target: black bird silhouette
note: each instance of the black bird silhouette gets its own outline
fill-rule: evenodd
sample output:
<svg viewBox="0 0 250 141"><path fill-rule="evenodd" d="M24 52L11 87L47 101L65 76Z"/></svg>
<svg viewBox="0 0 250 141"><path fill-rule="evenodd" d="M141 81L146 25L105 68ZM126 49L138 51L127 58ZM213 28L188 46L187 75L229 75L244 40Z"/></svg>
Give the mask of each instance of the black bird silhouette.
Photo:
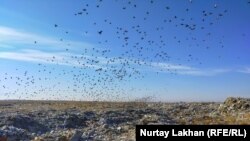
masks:
<svg viewBox="0 0 250 141"><path fill-rule="evenodd" d="M101 30L97 32L99 33L97 34L101 34L100 35L104 32Z"/></svg>

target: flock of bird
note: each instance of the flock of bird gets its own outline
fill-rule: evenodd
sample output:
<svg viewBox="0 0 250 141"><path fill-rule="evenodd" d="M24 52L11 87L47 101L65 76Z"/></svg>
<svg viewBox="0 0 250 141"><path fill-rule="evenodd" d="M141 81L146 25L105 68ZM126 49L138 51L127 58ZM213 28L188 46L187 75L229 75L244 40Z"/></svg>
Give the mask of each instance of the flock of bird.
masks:
<svg viewBox="0 0 250 141"><path fill-rule="evenodd" d="M105 99L115 99L128 98L125 93L136 90L133 86L127 87L123 86L137 79L139 80L144 78L146 73L141 71L141 67L151 67L152 63L168 62L173 61L182 61L191 62L196 65L203 65L202 59L189 52L188 52L180 58L170 54L172 48L180 48L184 46L183 50L187 50L190 48L200 48L204 51L214 48L207 43L212 40L218 42L216 47L223 49L226 48L223 40L223 36L218 39L213 39L214 32L209 29L219 24L221 19L229 14L231 9L226 9L216 3L210 6L204 7L203 11L192 11L192 5L197 1L193 0L182 1L189 4L183 10L182 14L171 12L174 6L173 3L168 5L160 5L160 1L152 0L144 0L150 8L156 5L160 6L169 15L164 17L164 13L160 13L156 20L162 19L154 24L150 22L154 21L154 11L149 8L144 11L136 9L141 7L141 2L130 0L122 1L114 0L107 3L119 3L120 7L120 11L115 12L130 13L131 9L136 12L132 14L125 14L126 18L131 20L121 24L114 18L100 17L104 19L93 19L89 22L93 28L88 30L83 31L83 35L93 34L96 38L97 42L101 48L96 47L88 48L84 48L80 54L68 56L76 63L71 67L61 67L61 64L57 64L58 59L55 55L46 61L55 65L49 65L45 63L37 63L38 68L36 76L28 71L30 70L23 70L16 68L16 75L10 74L7 71L0 80L1 88L5 93L6 97L19 93L19 99L24 99L32 97L39 97L39 95L50 94L46 99L51 99L55 98L62 99L78 99L77 94L96 100ZM101 10L107 1L103 0L99 0L96 2L82 2L83 7L71 15L83 20L91 16L91 12ZM53 27L70 37L71 32L62 30L60 23L54 23ZM176 75L176 70L170 68L162 71L169 71L169 73ZM71 53L71 47L68 43L68 47L63 51L69 54ZM16 89L12 88L5 83L9 80ZM170 35L166 34L169 29L177 32ZM185 35L179 35L178 31L184 31ZM60 41L67 44L64 38L59 38ZM150 28L146 28L147 21L149 21ZM71 64L65 57L65 64ZM35 45L39 45L39 41L33 41ZM203 37L197 36L197 33L204 35ZM115 40L117 46L112 46ZM245 3L250 5L250 0ZM170 42L175 47L170 46L169 43ZM217 58L222 58L219 54ZM180 62L178 65L183 66ZM64 81L66 78L68 81ZM157 74L161 71L160 69Z"/></svg>

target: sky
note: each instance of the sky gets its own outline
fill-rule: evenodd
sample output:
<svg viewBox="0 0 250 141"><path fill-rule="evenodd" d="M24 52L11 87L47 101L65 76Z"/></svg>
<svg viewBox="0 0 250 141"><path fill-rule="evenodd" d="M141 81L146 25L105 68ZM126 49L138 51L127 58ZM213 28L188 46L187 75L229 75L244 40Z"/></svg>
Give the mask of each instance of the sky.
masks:
<svg viewBox="0 0 250 141"><path fill-rule="evenodd" d="M224 101L228 96L238 97L250 97L250 0L209 0L205 1L193 0L143 0L139 1L133 0L52 0L45 0L41 1L35 0L0 0L0 99L67 100L93 100L126 101Z"/></svg>

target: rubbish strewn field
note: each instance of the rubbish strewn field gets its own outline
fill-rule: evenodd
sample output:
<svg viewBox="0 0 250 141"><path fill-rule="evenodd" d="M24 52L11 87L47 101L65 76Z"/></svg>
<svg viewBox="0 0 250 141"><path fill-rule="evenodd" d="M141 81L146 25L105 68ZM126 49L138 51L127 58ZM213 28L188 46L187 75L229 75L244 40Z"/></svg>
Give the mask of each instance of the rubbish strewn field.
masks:
<svg viewBox="0 0 250 141"><path fill-rule="evenodd" d="M1 118L0 125L0 135L3 139L7 137L8 141L17 140L59 141L95 140L135 140L135 125L140 124L250 124L250 99L233 98L229 98L223 103L166 103L132 102L83 102L61 101L0 101L0 114Z"/></svg>

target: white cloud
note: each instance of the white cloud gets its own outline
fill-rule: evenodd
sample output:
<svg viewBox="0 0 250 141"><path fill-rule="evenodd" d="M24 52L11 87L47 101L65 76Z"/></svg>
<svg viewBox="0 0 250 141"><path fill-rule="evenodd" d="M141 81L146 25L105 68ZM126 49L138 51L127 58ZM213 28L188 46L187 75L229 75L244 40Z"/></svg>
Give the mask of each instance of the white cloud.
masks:
<svg viewBox="0 0 250 141"><path fill-rule="evenodd" d="M183 71L177 71L178 74L190 75L197 76L214 76L220 74L226 73L232 71L229 69L196 69L194 68L193 70Z"/></svg>
<svg viewBox="0 0 250 141"><path fill-rule="evenodd" d="M179 65L167 63L158 63L154 62L156 63L151 63L151 66L157 70L155 71L158 71L168 73L173 73L185 75L198 76L213 76L218 74L230 72L232 70L228 69L202 69L191 67L192 66Z"/></svg>
<svg viewBox="0 0 250 141"><path fill-rule="evenodd" d="M21 61L38 63L49 64L70 66L83 67L92 68L94 69L101 68L105 69L107 62L111 59L115 61L109 64L112 65L119 65L119 62L123 61L124 59L105 58L101 57L94 57L86 55L75 54L62 52L47 52L35 50L29 50L25 49L27 50L21 50L17 52L6 51L4 52L0 52L0 58ZM158 63L154 62L150 64L152 65L147 65L150 63L146 63L144 66L140 64L138 69L142 71L146 69L150 71L160 72L167 73L174 73L183 75L198 76L212 76L232 71L228 69L201 69L195 68L188 66L184 66L167 63ZM87 63L88 60L94 60L99 62L97 63ZM128 61L134 65L136 65L133 60ZM250 73L249 69L248 72ZM74 56L73 58L71 57Z"/></svg>
<svg viewBox="0 0 250 141"><path fill-rule="evenodd" d="M5 59L20 61L31 62L35 63L52 64L62 65L71 66L82 67L95 68L99 68L102 66L98 66L97 64L92 64L86 63L87 61L87 59L91 59L91 57L89 56L84 56L84 58L78 59L83 56L81 55L68 53L60 52L53 52L51 53L42 51L34 50L20 50L22 51L14 52L0 52L0 58ZM76 57L78 58L72 58L72 56Z"/></svg>
<svg viewBox="0 0 250 141"><path fill-rule="evenodd" d="M75 48L80 47L89 48L93 46L94 45L85 42L81 42L77 41L66 40L62 42L59 38L48 37L39 35L37 34L26 32L12 28L8 27L0 26L0 46L1 48L2 44L9 45L13 45L13 43L17 44L34 45L34 41L38 41L36 42L40 45L43 45L52 48L56 47L59 48L66 47L70 47L67 45L71 45L69 46Z"/></svg>
<svg viewBox="0 0 250 141"><path fill-rule="evenodd" d="M178 65L167 63L160 63L154 62L150 64L152 65L151 66L162 69L167 70L191 70L194 69L188 66L184 66Z"/></svg>
<svg viewBox="0 0 250 141"><path fill-rule="evenodd" d="M83 67L100 68L100 67L104 68L104 64L107 64L108 60L113 59L109 64L114 65L118 65L122 62L126 62L126 59L122 58L111 58L113 57L108 58L100 57L94 58L87 55L74 54L70 53L60 52L46 52L37 50L25 49L21 49L18 51L10 51L0 52L0 58L7 59L39 63L54 64L72 66ZM37 41L39 45L45 45L48 47L55 47L57 48L68 47L67 44L71 44L72 47L85 47L83 48L93 47L93 45L84 42L72 41L68 41L62 42L58 39L43 36L31 33L25 32L12 28L0 26L0 47L13 47L13 43L23 44L27 45L28 44L34 44L34 41ZM163 72L168 73L175 73L184 75L199 76L211 76L232 71L227 69L200 69L185 65L178 65L169 63L161 62L155 62L151 63L147 62L144 64L144 62L140 62L145 65L138 65L140 71L145 67L149 67L148 69L151 71ZM99 61L99 63L91 65L85 62L88 60L81 59L80 63L78 58L77 60L71 57L72 56L82 57ZM246 69L238 72L246 73L250 73L250 68ZM136 65L135 60L131 59L128 59L130 64ZM136 60L137 62L140 60Z"/></svg>
<svg viewBox="0 0 250 141"><path fill-rule="evenodd" d="M4 48L9 49L15 48L11 45L0 43L0 48Z"/></svg>
<svg viewBox="0 0 250 141"><path fill-rule="evenodd" d="M243 73L250 74L250 67L240 70L238 70L238 72Z"/></svg>

